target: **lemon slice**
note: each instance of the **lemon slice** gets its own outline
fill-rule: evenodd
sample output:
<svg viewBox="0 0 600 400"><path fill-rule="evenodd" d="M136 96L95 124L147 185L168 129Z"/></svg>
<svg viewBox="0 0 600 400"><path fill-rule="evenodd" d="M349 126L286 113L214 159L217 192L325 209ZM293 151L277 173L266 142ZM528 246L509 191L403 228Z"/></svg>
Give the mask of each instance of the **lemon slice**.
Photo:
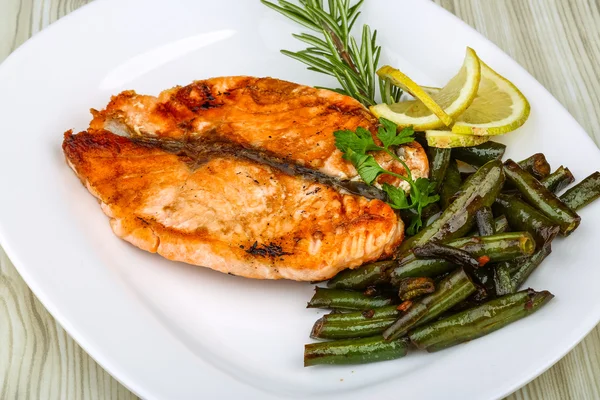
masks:
<svg viewBox="0 0 600 400"><path fill-rule="evenodd" d="M451 132L462 134L481 135L500 135L514 130L521 126L528 118L530 111L530 105L525 97L516 86L493 70L481 60L481 78L477 95L469 107L456 120Z"/></svg>
<svg viewBox="0 0 600 400"><path fill-rule="evenodd" d="M442 88L419 85L419 86L427 95L432 96L439 92L441 89ZM414 97L416 97L413 93L408 90L404 89L407 92Z"/></svg>
<svg viewBox="0 0 600 400"><path fill-rule="evenodd" d="M434 87L424 86L420 86L428 95L432 96L439 92L441 89L442 88Z"/></svg>
<svg viewBox="0 0 600 400"><path fill-rule="evenodd" d="M400 71L389 66L385 66L378 70L377 74L382 78L389 79L391 83L414 95L418 99L390 104L380 104L370 107L371 112L377 117L383 117L394 122L401 128L411 126L416 130L438 129L444 126L451 126L454 118L463 113L472 102L477 93L481 74L479 59L473 49L467 48L466 55L462 66L458 73L439 91L430 94Z"/></svg>
<svg viewBox="0 0 600 400"><path fill-rule="evenodd" d="M425 131L426 139L429 146L433 147L442 148L465 147L469 147L479 145L489 140L489 136L478 136L470 134L458 134L450 131L434 130Z"/></svg>

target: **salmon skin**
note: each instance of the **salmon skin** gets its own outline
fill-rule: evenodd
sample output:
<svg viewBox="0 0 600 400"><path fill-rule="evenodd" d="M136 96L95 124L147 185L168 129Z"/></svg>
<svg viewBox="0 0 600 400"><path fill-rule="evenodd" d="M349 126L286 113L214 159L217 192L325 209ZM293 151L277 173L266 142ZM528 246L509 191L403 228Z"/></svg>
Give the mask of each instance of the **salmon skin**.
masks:
<svg viewBox="0 0 600 400"><path fill-rule="evenodd" d="M379 198L381 192L360 182L352 165L342 158L335 146L333 132L339 129L355 129L360 125L375 134L378 122L356 100L333 92L311 88L271 78L224 77L209 79L163 92L158 98L127 91L114 97L104 111L95 111L89 130L76 134L65 132L63 149L67 162L90 192L99 200L115 234L143 250L157 253L166 258L249 278L312 281L329 279L341 270L390 256L403 239L404 225L393 210ZM415 143L398 150L407 161L415 178L428 175L427 159L422 148ZM379 161L389 169L404 170L379 153Z"/></svg>

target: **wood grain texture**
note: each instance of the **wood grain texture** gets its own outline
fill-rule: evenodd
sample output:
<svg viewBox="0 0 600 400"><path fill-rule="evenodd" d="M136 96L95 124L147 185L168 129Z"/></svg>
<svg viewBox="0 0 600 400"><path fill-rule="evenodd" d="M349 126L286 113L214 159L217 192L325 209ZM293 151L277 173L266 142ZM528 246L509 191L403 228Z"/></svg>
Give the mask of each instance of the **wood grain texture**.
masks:
<svg viewBox="0 0 600 400"><path fill-rule="evenodd" d="M136 397L109 375L71 339L65 331L60 327L28 288L2 250L0 250L0 335L2 342L0 353L0 399L135 399Z"/></svg>
<svg viewBox="0 0 600 400"><path fill-rule="evenodd" d="M472 26L495 43L523 66L547 88L571 113L591 136L600 145L600 1L595 0L433 0ZM0 367L0 399L42 398L55 399L128 399L135 397L96 364L65 332L54 320L27 287L5 255L0 249ZM545 399L600 399L600 330L598 326L569 354L547 372L508 398L512 400ZM84 4L90 0L0 0L0 61L27 39L52 22Z"/></svg>

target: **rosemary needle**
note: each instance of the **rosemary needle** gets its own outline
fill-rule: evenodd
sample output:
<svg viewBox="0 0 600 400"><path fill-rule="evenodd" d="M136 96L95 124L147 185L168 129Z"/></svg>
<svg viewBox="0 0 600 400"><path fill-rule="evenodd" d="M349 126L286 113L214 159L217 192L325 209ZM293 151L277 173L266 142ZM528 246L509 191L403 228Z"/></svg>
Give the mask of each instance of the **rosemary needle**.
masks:
<svg viewBox="0 0 600 400"><path fill-rule="evenodd" d="M293 37L309 45L306 49L297 52L282 50L282 53L307 65L309 70L329 75L337 79L342 88L326 88L355 98L366 106L376 105L376 91L378 86L383 101L387 103L398 102L402 93L400 89L377 77L375 73L381 52L381 47L376 44L377 32L371 30L368 25L363 25L360 43L352 36L351 32L360 13L359 9L364 0L360 0L351 6L349 0L327 0L327 7L322 0L300 0L298 5L284 0L278 0L277 4L264 0L260 0L264 4L306 28L318 33L320 37L307 33L294 34Z"/></svg>

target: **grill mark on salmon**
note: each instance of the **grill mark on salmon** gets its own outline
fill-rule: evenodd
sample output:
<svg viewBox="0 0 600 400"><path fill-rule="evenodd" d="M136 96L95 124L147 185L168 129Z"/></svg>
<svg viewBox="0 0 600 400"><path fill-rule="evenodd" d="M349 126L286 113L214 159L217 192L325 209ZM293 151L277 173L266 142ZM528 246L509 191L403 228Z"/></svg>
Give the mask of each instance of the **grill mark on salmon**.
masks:
<svg viewBox="0 0 600 400"><path fill-rule="evenodd" d="M188 157L190 166L195 168L207 160L214 154L232 154L239 158L243 158L267 165L291 176L299 176L307 180L324 184L349 193L358 195L372 199L387 200L387 194L376 187L368 185L362 182L338 179L309 168L288 162L258 149L248 149L234 143L222 142L211 142L192 140L182 142L174 140L138 136L132 139L136 142L159 147L171 153L184 155Z"/></svg>

